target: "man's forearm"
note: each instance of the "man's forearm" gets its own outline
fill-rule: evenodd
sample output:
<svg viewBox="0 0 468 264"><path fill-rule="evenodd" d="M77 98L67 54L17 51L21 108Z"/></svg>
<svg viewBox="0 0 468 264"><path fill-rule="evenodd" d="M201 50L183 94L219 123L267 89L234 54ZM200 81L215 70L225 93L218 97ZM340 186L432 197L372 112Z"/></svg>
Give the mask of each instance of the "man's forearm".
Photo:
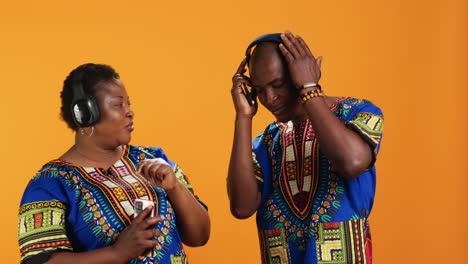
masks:
<svg viewBox="0 0 468 264"><path fill-rule="evenodd" d="M327 158L331 161L334 168L342 175L349 179L356 177L360 173L368 167L372 160L372 151L369 145L355 132L345 126L330 110L325 97L316 97L306 101L303 105L307 113L319 142L321 149Z"/></svg>
<svg viewBox="0 0 468 264"><path fill-rule="evenodd" d="M231 211L236 218L246 218L251 216L257 210L260 199L260 195L254 172L252 157L252 118L238 118L235 122L235 126L234 139L229 167L227 183L228 193L230 199Z"/></svg>

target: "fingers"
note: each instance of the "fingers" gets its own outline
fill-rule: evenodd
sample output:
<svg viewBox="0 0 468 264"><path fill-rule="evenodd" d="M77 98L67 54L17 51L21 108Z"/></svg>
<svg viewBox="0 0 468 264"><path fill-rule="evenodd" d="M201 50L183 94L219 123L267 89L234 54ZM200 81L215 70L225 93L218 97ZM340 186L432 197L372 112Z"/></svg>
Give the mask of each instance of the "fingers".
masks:
<svg viewBox="0 0 468 264"><path fill-rule="evenodd" d="M146 163L146 160L144 160L140 162L137 170L137 174L141 174L141 172Z"/></svg>
<svg viewBox="0 0 468 264"><path fill-rule="evenodd" d="M140 174L148 180L152 178L150 174L149 173L150 168L151 170L152 164L152 163L147 160L141 164L140 170Z"/></svg>
<svg viewBox="0 0 468 264"><path fill-rule="evenodd" d="M245 79L247 77L243 75L245 74L247 61L245 57L244 58L238 68L235 74L232 79L233 83L235 84L241 80Z"/></svg>
<svg viewBox="0 0 468 264"><path fill-rule="evenodd" d="M301 57L308 56L308 55L305 48L302 44L299 36L295 36L291 34L292 38L292 43L298 52Z"/></svg>
<svg viewBox="0 0 468 264"><path fill-rule="evenodd" d="M247 60L245 56L244 58L241 62L237 70L235 75L241 75L246 71L245 67L247 63Z"/></svg>
<svg viewBox="0 0 468 264"><path fill-rule="evenodd" d="M232 80L233 82L233 89L239 88L242 84L245 84L250 85L250 80L247 76L243 75L235 75Z"/></svg>
<svg viewBox="0 0 468 264"><path fill-rule="evenodd" d="M280 44L280 49L286 57L286 53L289 53L291 58L295 59L299 59L298 58L307 56L310 57L315 60L314 56L305 42L300 36L294 36L291 32L287 31L285 33L281 35L282 40L284 44L282 49Z"/></svg>
<svg viewBox="0 0 468 264"><path fill-rule="evenodd" d="M165 217L161 215L157 215L159 216L149 217L140 223L139 224L141 228L145 230L152 226L156 225L159 222L163 221L165 218Z"/></svg>
<svg viewBox="0 0 468 264"><path fill-rule="evenodd" d="M151 159L142 161L139 166L137 172L138 173L140 174L145 178L149 180L155 178L161 180L163 175L159 175L162 173L160 172L165 172L172 171L172 169L168 163L164 160L160 158L155 158L157 159ZM160 168L165 168L161 171Z"/></svg>
<svg viewBox="0 0 468 264"><path fill-rule="evenodd" d="M144 231L144 233L143 237L146 239L151 239L155 237L159 237L161 235L159 230L158 230L155 228L151 228L149 229Z"/></svg>
<svg viewBox="0 0 468 264"><path fill-rule="evenodd" d="M288 51L294 58L298 58L300 55L300 54L296 47L293 43L295 40L294 36L292 36L292 34L287 31L285 33L281 34L281 38L285 47L286 47Z"/></svg>
<svg viewBox="0 0 468 264"><path fill-rule="evenodd" d="M159 173L160 175L159 170L162 165L163 164L151 164L151 166L148 166L147 172L146 176L147 175L151 178L159 180L161 180Z"/></svg>
<svg viewBox="0 0 468 264"><path fill-rule="evenodd" d="M142 222L150 213L153 209L153 207L152 205L148 205L143 211L139 213L135 219L134 219L132 223L138 224Z"/></svg>
<svg viewBox="0 0 468 264"><path fill-rule="evenodd" d="M153 164L149 170L148 172L151 178L152 178L160 182L162 182L166 176L173 172L172 167L171 167L168 165L158 163L160 164Z"/></svg>
<svg viewBox="0 0 468 264"><path fill-rule="evenodd" d="M233 96L237 96L238 94L242 94L242 97L246 97L249 95L249 91L247 87L247 85L250 85L250 80L247 76L241 75L236 75L238 76L234 76L232 90L231 88L231 92ZM252 100L249 100L249 98L247 98L247 102L248 101L251 106L252 104Z"/></svg>
<svg viewBox="0 0 468 264"><path fill-rule="evenodd" d="M288 62L292 62L296 59L298 59L301 55L300 53L293 42L295 43L297 42L295 38L290 32L286 31L285 33L281 34L281 38L283 42L283 43L279 45L280 50L283 54Z"/></svg>
<svg viewBox="0 0 468 264"><path fill-rule="evenodd" d="M308 46L303 39L299 36L296 37L298 41L307 55L314 57Z"/></svg>
<svg viewBox="0 0 468 264"><path fill-rule="evenodd" d="M294 57L293 56L283 44L280 44L279 46L280 50L288 63L292 63L290 62L294 61Z"/></svg>
<svg viewBox="0 0 468 264"><path fill-rule="evenodd" d="M246 95L249 94L248 88L246 87L245 83L242 83L241 88L242 94Z"/></svg>

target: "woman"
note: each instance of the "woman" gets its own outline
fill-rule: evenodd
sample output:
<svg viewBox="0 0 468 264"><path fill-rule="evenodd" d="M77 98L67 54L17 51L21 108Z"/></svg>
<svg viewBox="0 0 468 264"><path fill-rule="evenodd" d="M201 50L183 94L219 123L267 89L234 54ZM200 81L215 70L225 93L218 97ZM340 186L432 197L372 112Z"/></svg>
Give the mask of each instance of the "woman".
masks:
<svg viewBox="0 0 468 264"><path fill-rule="evenodd" d="M193 190L178 165L169 160L160 148L150 147L136 147L129 144L133 128L133 113L126 90L117 73L110 66L97 64L85 64L72 71L65 81L61 96L62 100L61 115L69 127L75 131L75 144L59 158L45 164L27 186L22 199L19 215L19 240L22 263L186 263L186 258L182 245L202 246L209 240L210 222L206 207L194 194ZM150 200L154 206L149 206L134 218L135 199Z"/></svg>

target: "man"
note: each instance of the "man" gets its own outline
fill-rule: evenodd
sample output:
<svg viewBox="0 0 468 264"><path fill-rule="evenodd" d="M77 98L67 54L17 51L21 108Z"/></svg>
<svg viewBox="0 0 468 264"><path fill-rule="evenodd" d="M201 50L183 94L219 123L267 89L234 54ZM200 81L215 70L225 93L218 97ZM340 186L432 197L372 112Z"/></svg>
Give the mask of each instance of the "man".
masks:
<svg viewBox="0 0 468 264"><path fill-rule="evenodd" d="M236 112L234 140L228 175L228 192L232 214L239 219L247 218L257 212L257 222L263 263L371 263L371 242L368 221L374 198L376 177L374 164L382 136L383 118L381 111L369 101L343 97L331 97L325 96L319 83L322 57L315 58L301 37L286 32L282 34L265 35L256 40L251 46L256 46L251 55L249 46L247 57L242 62L233 78L232 95ZM256 95L262 105L268 109L277 119L254 139L252 152L252 120L257 110ZM248 63L250 78L244 75ZM247 91L245 85L252 86L252 92Z"/></svg>

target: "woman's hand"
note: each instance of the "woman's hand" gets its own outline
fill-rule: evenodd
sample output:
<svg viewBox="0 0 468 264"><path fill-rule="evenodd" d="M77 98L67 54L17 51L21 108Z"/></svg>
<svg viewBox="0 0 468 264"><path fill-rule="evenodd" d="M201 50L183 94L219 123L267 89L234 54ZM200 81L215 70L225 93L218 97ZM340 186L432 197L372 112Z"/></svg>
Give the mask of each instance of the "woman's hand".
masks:
<svg viewBox="0 0 468 264"><path fill-rule="evenodd" d="M157 223L163 220L163 216L147 217L153 208L152 206L149 206L139 214L137 216L128 227L127 226L119 236L116 242L111 246L116 254L120 256L119 259L123 259L127 262L143 254L146 249L155 247L158 241L152 238L160 236L160 232L154 227Z"/></svg>
<svg viewBox="0 0 468 264"><path fill-rule="evenodd" d="M253 118L257 111L258 106L254 90L253 92L249 92L246 86L250 84L248 78L244 74L246 70L246 65L247 63L245 58L244 58L238 68L235 74L232 78L233 85L231 91L232 96L235 108L237 117L242 117ZM249 103L245 95L248 94L250 93L252 101Z"/></svg>
<svg viewBox="0 0 468 264"><path fill-rule="evenodd" d="M141 161L141 162L138 168L137 173L141 174L145 178L152 184L156 185L162 188L167 192L171 191L176 187L179 182L176 177L172 168L164 159L160 158L156 158L154 159L149 159Z"/></svg>
<svg viewBox="0 0 468 264"><path fill-rule="evenodd" d="M296 88L308 83L318 83L321 76L321 67L322 57L315 58L307 45L300 36L295 36L287 30L281 37L284 44L279 45L280 49L286 60L290 73L291 78Z"/></svg>
<svg viewBox="0 0 468 264"><path fill-rule="evenodd" d="M171 203L177 216L176 224L182 239L183 243L192 247L204 245L208 241L210 233L210 221L206 209L196 200L194 196L187 188L176 176L171 166L163 159L159 158L142 160L137 171L151 183L156 185L162 188L166 191L168 199Z"/></svg>

